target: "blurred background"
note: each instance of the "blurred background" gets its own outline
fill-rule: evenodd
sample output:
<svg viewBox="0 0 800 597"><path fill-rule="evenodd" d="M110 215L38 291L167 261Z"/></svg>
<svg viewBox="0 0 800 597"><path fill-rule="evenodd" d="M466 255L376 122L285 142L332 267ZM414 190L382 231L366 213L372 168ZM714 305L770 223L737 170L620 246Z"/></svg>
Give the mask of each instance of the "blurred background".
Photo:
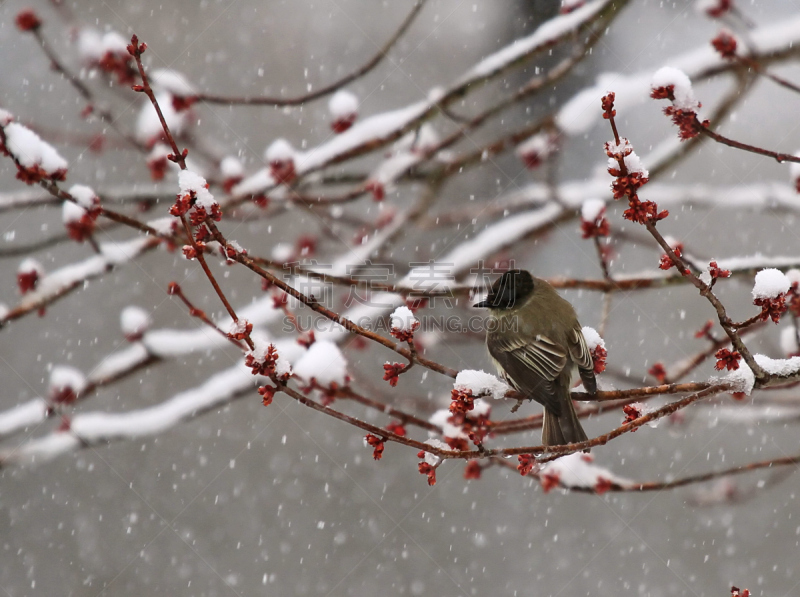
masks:
<svg viewBox="0 0 800 597"><path fill-rule="evenodd" d="M537 482L493 466L478 481L463 480L463 464L446 462L429 488L410 449L390 443L377 463L358 432L281 396L267 409L255 393L154 437L80 450L41 465L0 470L0 586L8 596L29 595L563 595L724 596L733 583L763 596L797 593L800 528L796 477L758 474L719 484L652 493L590 495L542 490ZM111 145L98 155L80 141L104 129L79 118L84 103L58 73L53 73L34 39L13 27L18 10L32 6L44 21L43 33L68 65L78 66L73 31L87 25L146 40L148 67L180 70L199 89L228 94L298 94L335 80L362 64L390 37L411 8L411 2L205 0L171 2L70 0L57 9L45 0L0 3L0 105L40 131L69 135L53 142L70 163L69 181L104 188L153 189L142 155ZM129 304L146 308L157 328L194 329L199 323L165 293L170 280L179 280L187 295L213 315L222 311L199 267L177 255L157 250L50 306L45 317L29 316L0 330L0 406L3 410L47 392L48 371L57 363L89 371L123 343L118 314ZM404 106L453 81L482 58L532 31L559 10L554 1L431 0L379 68L347 87L359 97L363 116ZM715 414L733 401L725 395L655 429L644 428L593 451L597 463L630 480L658 480L795 453L798 433L787 421L734 423ZM627 74L659 69L669 57L709 43L719 25L697 14L691 2L631 1L585 61L552 93L538 94L462 142L464 152L547 113L604 72ZM715 314L688 286L616 295L605 336L613 375L601 376L605 388L652 384L645 372L656 360L671 364L705 347L692 333ZM330 136L326 98L296 109L199 105L193 134L215 155L238 155L249 174L262 166L264 148L280 136L298 147L315 146ZM800 254L795 214L785 209L735 209L722 203L712 207L678 207L663 228L703 257ZM116 412L150 406L194 385L240 358L233 348L168 361L97 392L75 410ZM797 149L799 97L759 80L730 113L723 129L733 137L787 152ZM706 143L662 174L660 182L725 186L764 182L789 183L788 168L770 160ZM593 245L581 239L576 218L511 248L505 256L540 276L601 277ZM436 209L446 213L505 196L544 176L527 170L511 151L455 177L444 187ZM451 379L411 370L394 390L379 379L388 350L345 350L355 383L428 414L448 404ZM319 261L340 255L337 234L324 236L313 215L291 212L270 221L244 221L233 236L266 256L275 245L308 234L320 235ZM563 182L587 180L606 165L601 144L612 136L605 122L566 142L556 177ZM29 208L1 213L2 248L25 245L62 231L60 208ZM435 259L487 224L481 220L470 226L407 230L394 259L407 262ZM674 132L657 101L619 114L618 124L642 156ZM442 336L429 356L452 367L492 370L481 342ZM469 115L564 54L539 57L456 106ZM621 248L611 271L622 274L655 269L659 251L634 241ZM379 204L363 198L347 212L373 219L390 206L406 210L420 190L405 184ZM144 98L123 88L100 91L126 128L132 129ZM245 304L261 293L259 281L240 268L227 268L222 279L234 303ZM719 293L738 321L752 315L749 278L727 281ZM49 270L89 256L87 246L61 242L34 255ZM788 3L771 0L740 7L757 25L778 22L797 12ZM599 294L568 291L584 325L598 326L603 303ZM0 302L16 303L15 276L20 257L0 259ZM771 327L750 340L753 350L780 358L779 328ZM712 107L731 86L724 75L696 87L698 98ZM0 193L22 190L10 160L0 160ZM616 413L586 422L590 437L618 426L622 415ZM55 420L10 439L7 448L58 425ZM166 192L147 218L165 216L175 190ZM788 60L772 69L800 82L800 67ZM540 431L501 440L535 446ZM709 361L692 378L702 381L714 373ZM608 217L625 232L619 208ZM129 238L130 232L114 230L108 239ZM476 313L458 304L465 317Z"/></svg>

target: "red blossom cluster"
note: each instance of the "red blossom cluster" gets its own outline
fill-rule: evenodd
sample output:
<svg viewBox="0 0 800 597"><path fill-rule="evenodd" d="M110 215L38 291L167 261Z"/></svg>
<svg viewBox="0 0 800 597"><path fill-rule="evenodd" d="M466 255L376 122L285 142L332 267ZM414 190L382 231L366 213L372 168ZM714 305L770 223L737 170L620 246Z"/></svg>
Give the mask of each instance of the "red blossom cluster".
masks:
<svg viewBox="0 0 800 597"><path fill-rule="evenodd" d="M572 12L585 5L585 0L573 0L570 2L562 3L559 12L561 14L568 14Z"/></svg>
<svg viewBox="0 0 800 597"><path fill-rule="evenodd" d="M288 294L281 290L276 290L273 294L272 298L273 300L273 309L280 309L286 311L288 304Z"/></svg>
<svg viewBox="0 0 800 597"><path fill-rule="evenodd" d="M731 586L731 597L750 597L751 593L747 588L742 590L735 586Z"/></svg>
<svg viewBox="0 0 800 597"><path fill-rule="evenodd" d="M303 393L307 395L317 389L320 393L320 401L321 405L327 407L334 403L337 397L337 392L343 387L348 385L352 379L349 375L345 375L344 383L341 387L337 382L333 381L327 386L323 386L318 383L315 377L312 377L311 380L302 387Z"/></svg>
<svg viewBox="0 0 800 597"><path fill-rule="evenodd" d="M386 425L385 429L390 432L401 437L406 437L406 430L403 424L400 422L393 421Z"/></svg>
<svg viewBox="0 0 800 597"><path fill-rule="evenodd" d="M616 110L614 109L615 93L611 92L604 96L601 100L601 105L603 112L603 118L609 120L613 119L616 115Z"/></svg>
<svg viewBox="0 0 800 597"><path fill-rule="evenodd" d="M590 222L583 220L581 223L582 238L586 239L596 237L603 237L608 236L610 230L608 221L604 215L592 222Z"/></svg>
<svg viewBox="0 0 800 597"><path fill-rule="evenodd" d="M647 372L652 376L661 384L665 383L667 376L667 372L663 364L657 361Z"/></svg>
<svg viewBox="0 0 800 597"><path fill-rule="evenodd" d="M330 125L332 131L338 134L344 132L350 128L356 120L358 115L357 113L351 113L339 117L333 120Z"/></svg>
<svg viewBox="0 0 800 597"><path fill-rule="evenodd" d="M96 221L102 210L99 206L88 210L78 206L82 212L77 219L71 219L65 223L65 225L69 238L80 243L91 237L95 229Z"/></svg>
<svg viewBox="0 0 800 597"><path fill-rule="evenodd" d="M390 333L393 337L402 342L408 342L413 340L414 333L418 330L420 326L420 322L416 319L411 325L411 329L401 329L392 327L390 330Z"/></svg>
<svg viewBox="0 0 800 597"><path fill-rule="evenodd" d="M316 236L310 235L301 235L296 241L297 253L302 257L308 257L314 254L317 249L318 240Z"/></svg>
<svg viewBox="0 0 800 597"><path fill-rule="evenodd" d="M373 199L377 202L383 201L385 199L386 191L385 186L381 183L377 181L371 180L365 183L364 189L372 194Z"/></svg>
<svg viewBox="0 0 800 597"><path fill-rule="evenodd" d="M128 45L126 53L119 49L109 49L91 66L95 66L107 74L116 76L117 81L120 85L124 85L132 84L135 80L135 76L137 72L133 64L133 56L136 49L136 45ZM138 46L140 53L144 52L147 45L143 43Z"/></svg>
<svg viewBox="0 0 800 597"><path fill-rule="evenodd" d="M42 23L36 12L30 9L24 9L17 14L15 21L17 28L21 31L25 32L38 30Z"/></svg>
<svg viewBox="0 0 800 597"><path fill-rule="evenodd" d="M407 366L401 363L391 363L387 362L383 365L384 371L383 381L388 381L391 386L395 387L399 380L399 375L403 373L407 368Z"/></svg>
<svg viewBox="0 0 800 597"><path fill-rule="evenodd" d="M716 342L716 340L711 333L714 323L712 320L708 320L700 329L695 332L694 337L699 339L705 337L712 341L712 342Z"/></svg>
<svg viewBox="0 0 800 597"><path fill-rule="evenodd" d="M724 58L734 58L736 53L737 46L737 42L735 37L726 31L722 31L712 40L711 44L720 55Z"/></svg>
<svg viewBox="0 0 800 597"><path fill-rule="evenodd" d="M195 231L194 237L197 242L204 243L211 239L211 234L207 226L204 224L198 227Z"/></svg>
<svg viewBox="0 0 800 597"><path fill-rule="evenodd" d="M593 369L595 374L599 374L604 372L606 367L607 352L605 348L599 345L592 349L591 352L593 363Z"/></svg>
<svg viewBox="0 0 800 597"><path fill-rule="evenodd" d="M667 210L658 211L657 203L650 201L641 201L635 196L629 199L629 208L623 212L623 218L637 223L644 224L648 222L656 222L665 218L670 214Z"/></svg>
<svg viewBox="0 0 800 597"><path fill-rule="evenodd" d="M533 170L538 168L551 156L559 150L559 139L557 135L550 133L539 133L519 145L517 149L517 154L527 168Z"/></svg>
<svg viewBox="0 0 800 597"><path fill-rule="evenodd" d="M719 18L729 11L733 8L733 0L716 0L716 4L706 7L705 11L708 16L712 18Z"/></svg>
<svg viewBox="0 0 800 597"><path fill-rule="evenodd" d="M585 239L597 237L605 237L609 235L610 230L610 226L605 214L605 209L603 209L593 221L581 220L581 226L582 238Z"/></svg>
<svg viewBox="0 0 800 597"><path fill-rule="evenodd" d="M711 260L709 264L709 274L712 280L712 286L716 279L721 278L727 278L731 276L731 272L732 271L720 268L715 260Z"/></svg>
<svg viewBox="0 0 800 597"><path fill-rule="evenodd" d="M796 317L800 317L800 290L798 282L794 281L791 285L790 289L787 295L788 300L789 298L788 306L788 310Z"/></svg>
<svg viewBox="0 0 800 597"><path fill-rule="evenodd" d="M22 295L35 290L40 279L41 274L40 269L33 267L18 271L17 276L17 283L19 291Z"/></svg>
<svg viewBox="0 0 800 597"><path fill-rule="evenodd" d="M614 143L606 142L605 149L608 157L615 161L617 165L609 165L608 172L615 178L611 185L613 197L617 200L628 196L629 208L623 212L623 218L641 224L653 223L666 218L670 213L666 210L659 211L656 203L651 201L641 201L638 196L638 190L649 181L646 170L642 169L629 171L624 159L634 153L629 141L623 138ZM613 120L616 113L614 106L615 94L612 92L602 98L603 118L611 120L612 127L616 127Z"/></svg>
<svg viewBox="0 0 800 597"><path fill-rule="evenodd" d="M148 157L146 164L150 172L151 179L154 181L158 181L163 180L167 171L168 163L167 154L163 153L153 152Z"/></svg>
<svg viewBox="0 0 800 597"><path fill-rule="evenodd" d="M597 495L602 495L614 487L614 483L610 480L603 477L598 477L594 487L594 490Z"/></svg>
<svg viewBox="0 0 800 597"><path fill-rule="evenodd" d="M369 446L373 447L373 458L376 460L380 460L382 456L384 450L386 438L381 438L376 436L372 434L367 434L365 437L365 441Z"/></svg>
<svg viewBox="0 0 800 597"><path fill-rule="evenodd" d="M72 404L77 398L77 391L72 386L64 385L50 390L49 400L54 404Z"/></svg>
<svg viewBox="0 0 800 597"><path fill-rule="evenodd" d="M432 465L424 460L418 463L418 469L419 473L427 476L427 481L429 486L434 486L436 483L436 469L438 465ZM425 450L417 453L418 458L424 459L426 454Z"/></svg>
<svg viewBox="0 0 800 597"><path fill-rule="evenodd" d="M268 207L270 201L268 196L262 193L254 194L251 199L254 204L258 207L264 209ZM230 192L226 188L226 192Z"/></svg>
<svg viewBox="0 0 800 597"><path fill-rule="evenodd" d="M253 375L258 375L269 376L275 372L275 367L279 356L277 350L274 345L270 344L265 352L263 360L256 357L253 352L249 352L245 357L245 365L250 367Z"/></svg>
<svg viewBox="0 0 800 597"><path fill-rule="evenodd" d="M186 259L191 261L197 258L197 250L203 251L206 246L204 242L197 241L194 246L190 245L183 245L182 250L183 254ZM196 250L195 245L197 248Z"/></svg>
<svg viewBox="0 0 800 597"><path fill-rule="evenodd" d="M474 400L475 398L469 390L459 390L454 388L451 392L451 398L452 400L449 407L450 412L454 414L461 413L465 413L474 409Z"/></svg>
<svg viewBox="0 0 800 597"><path fill-rule="evenodd" d="M297 339L297 343L307 349L316 341L314 330L309 330L300 334ZM283 293L284 298L289 296L285 293Z"/></svg>
<svg viewBox="0 0 800 597"><path fill-rule="evenodd" d="M296 178L297 174L293 157L284 159L275 159L269 162L270 174L277 184L283 184L290 185Z"/></svg>
<svg viewBox="0 0 800 597"><path fill-rule="evenodd" d="M684 140L691 139L699 135L703 128L707 128L710 124L708 120L699 121L696 111L677 107L674 104L663 109L664 114L670 117L672 121L679 129L679 139ZM675 98L674 91L676 86L672 85L653 88L651 92L650 97L654 99L668 99L674 102ZM697 108L702 107L702 104L697 103Z"/></svg>
<svg viewBox="0 0 800 597"><path fill-rule="evenodd" d="M481 478L482 468L481 463L477 460L470 460L466 465L464 471L463 476L465 480L477 480Z"/></svg>
<svg viewBox="0 0 800 597"><path fill-rule="evenodd" d="M227 334L229 338L240 341L250 336L253 329L253 324L248 321L244 320L244 323L238 322L239 324L236 330Z"/></svg>
<svg viewBox="0 0 800 597"><path fill-rule="evenodd" d="M659 268L663 270L668 270L673 267L678 268L680 261L674 261L670 255L666 254L662 254L660 258L659 264ZM672 249L676 257L679 258L682 256L682 245L678 244ZM685 268L682 272L682 275L690 275L690 270Z"/></svg>
<svg viewBox="0 0 800 597"><path fill-rule="evenodd" d="M726 348L722 348L714 354L717 359L714 369L719 370L726 369L729 371L738 369L741 356L738 351L732 351Z"/></svg>
<svg viewBox="0 0 800 597"><path fill-rule="evenodd" d="M461 412L453 413L447 420L447 422L461 429L467 436L472 443L477 446L481 446L486 436L489 435L489 411L480 414ZM469 446L466 439L462 437L455 438L445 436L444 440L453 450L467 450Z"/></svg>
<svg viewBox="0 0 800 597"><path fill-rule="evenodd" d="M561 483L560 474L554 471L548 471L544 473L539 475L540 484L545 494L549 493L553 489L559 487Z"/></svg>
<svg viewBox="0 0 800 597"><path fill-rule="evenodd" d="M263 406L269 406L272 402L275 394L277 390L277 388L273 386L260 386L258 389L258 393L262 396L262 400Z"/></svg>
<svg viewBox="0 0 800 597"><path fill-rule="evenodd" d="M209 218L217 222L221 220L222 214L218 204L213 202L209 213L203 206L197 205L196 201L197 197L195 191L191 190L187 193L181 193L177 194L175 203L170 207L169 212L171 216L180 217L189 213L190 223L194 226L198 226L206 222ZM208 183L205 187L208 188Z"/></svg>
<svg viewBox="0 0 800 597"><path fill-rule="evenodd" d="M534 468L538 466L535 459L534 455L530 454L522 454L518 456L518 462L517 469L523 477L524 476L528 475Z"/></svg>
<svg viewBox="0 0 800 597"><path fill-rule="evenodd" d="M194 103L196 103L197 99L195 96L183 96L172 94L171 98L171 102L174 109L178 113L189 110Z"/></svg>
<svg viewBox="0 0 800 597"><path fill-rule="evenodd" d="M622 424L626 424L631 422L639 418L643 415L641 408L641 404L637 403L634 403L623 406L623 412L625 416ZM637 431L637 428L632 428L631 432Z"/></svg>
<svg viewBox="0 0 800 597"><path fill-rule="evenodd" d="M788 307L786 303L787 294L781 294L777 296L769 298L758 298L754 299L753 304L762 308L762 311L760 317L761 321L766 321L770 318L775 324L779 323L781 316L787 311Z"/></svg>
<svg viewBox="0 0 800 597"><path fill-rule="evenodd" d="M230 194L236 185L243 180L243 175L229 175L224 178L222 185L224 192ZM263 208L267 206L267 197L264 195L254 195L253 200L258 206Z"/></svg>
<svg viewBox="0 0 800 597"><path fill-rule="evenodd" d="M225 259L227 264L232 264L234 262L237 255L247 255L248 253L247 249L245 249L232 242L230 242L223 247L221 245L219 248L220 252Z"/></svg>

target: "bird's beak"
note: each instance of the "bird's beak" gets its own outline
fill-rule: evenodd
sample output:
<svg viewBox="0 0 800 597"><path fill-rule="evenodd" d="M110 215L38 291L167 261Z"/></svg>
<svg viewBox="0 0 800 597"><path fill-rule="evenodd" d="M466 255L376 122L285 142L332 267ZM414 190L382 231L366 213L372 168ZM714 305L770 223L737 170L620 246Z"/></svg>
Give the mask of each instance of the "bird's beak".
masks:
<svg viewBox="0 0 800 597"><path fill-rule="evenodd" d="M488 308L492 306L490 302L488 300L484 300L482 301L474 304L473 307L478 308Z"/></svg>

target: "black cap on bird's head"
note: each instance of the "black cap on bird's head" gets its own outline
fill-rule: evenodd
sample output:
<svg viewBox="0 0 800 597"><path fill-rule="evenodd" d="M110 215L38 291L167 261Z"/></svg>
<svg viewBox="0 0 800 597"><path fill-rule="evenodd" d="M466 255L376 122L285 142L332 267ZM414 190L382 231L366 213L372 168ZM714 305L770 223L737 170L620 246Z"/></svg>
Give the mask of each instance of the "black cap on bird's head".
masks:
<svg viewBox="0 0 800 597"><path fill-rule="evenodd" d="M486 299L473 305L474 307L496 309L509 309L522 302L526 298L532 294L534 290L534 278L528 271L516 269L512 269L507 271L497 280L493 284Z"/></svg>

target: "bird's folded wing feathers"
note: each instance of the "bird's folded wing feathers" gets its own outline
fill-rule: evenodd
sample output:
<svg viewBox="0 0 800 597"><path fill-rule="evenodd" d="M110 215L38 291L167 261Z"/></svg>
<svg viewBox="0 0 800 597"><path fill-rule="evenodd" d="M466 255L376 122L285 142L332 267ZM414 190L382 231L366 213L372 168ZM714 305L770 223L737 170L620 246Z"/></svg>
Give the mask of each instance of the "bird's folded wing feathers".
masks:
<svg viewBox="0 0 800 597"><path fill-rule="evenodd" d="M591 353L587 345L582 332L578 329L573 329L570 335L569 352L574 363L581 369L593 369L593 362Z"/></svg>
<svg viewBox="0 0 800 597"><path fill-rule="evenodd" d="M530 393L534 399L556 412L560 412L560 406L555 392L556 380L567 365L567 351L545 336L539 335L532 339L514 337L499 339L489 343L491 354L504 370L506 377L513 381L513 385L522 391Z"/></svg>
<svg viewBox="0 0 800 597"><path fill-rule="evenodd" d="M585 339L581 330L576 328L572 330L568 348L573 362L577 365L585 390L591 394L597 393L597 384L594 372L594 365L592 355L586 343Z"/></svg>
<svg viewBox="0 0 800 597"><path fill-rule="evenodd" d="M564 349L545 336L537 335L534 339L526 340L517 337L506 343L501 343L500 349L522 362L544 379L553 380L559 375L566 365L567 355Z"/></svg>

